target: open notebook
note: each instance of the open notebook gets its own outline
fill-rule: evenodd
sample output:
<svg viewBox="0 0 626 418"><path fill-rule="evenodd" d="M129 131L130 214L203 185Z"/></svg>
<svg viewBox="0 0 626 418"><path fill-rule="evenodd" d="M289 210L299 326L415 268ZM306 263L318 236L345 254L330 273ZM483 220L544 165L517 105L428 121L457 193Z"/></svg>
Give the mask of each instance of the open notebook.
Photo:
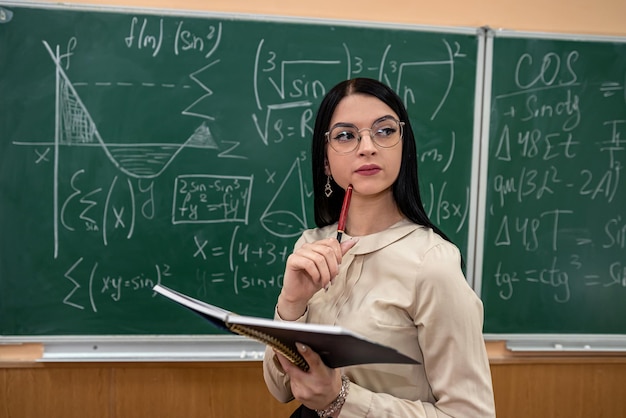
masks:
<svg viewBox="0 0 626 418"><path fill-rule="evenodd" d="M307 345L320 356L324 363L329 367L334 368L358 364L377 363L394 363L417 364L418 362L394 349L369 340L355 333L338 326L323 325L306 323L277 321L269 319L239 315L185 295L162 285L156 285L152 290L182 305L200 315L218 328L256 340L272 347L302 369L308 370L308 365L296 348L296 342Z"/></svg>

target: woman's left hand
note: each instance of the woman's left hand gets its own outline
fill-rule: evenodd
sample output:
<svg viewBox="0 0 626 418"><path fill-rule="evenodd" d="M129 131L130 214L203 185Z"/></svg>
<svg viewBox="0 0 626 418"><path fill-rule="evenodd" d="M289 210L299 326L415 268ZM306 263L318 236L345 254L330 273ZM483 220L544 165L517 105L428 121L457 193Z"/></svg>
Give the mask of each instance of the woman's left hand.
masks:
<svg viewBox="0 0 626 418"><path fill-rule="evenodd" d="M337 397L340 392L342 383L340 370L327 367L322 361L318 354L313 351L307 346L297 343L296 345L300 353L309 365L309 371L304 371L292 363L280 353L276 353L278 359L284 371L290 376L291 388L292 393L297 400L306 406L311 409L324 409L330 405Z"/></svg>

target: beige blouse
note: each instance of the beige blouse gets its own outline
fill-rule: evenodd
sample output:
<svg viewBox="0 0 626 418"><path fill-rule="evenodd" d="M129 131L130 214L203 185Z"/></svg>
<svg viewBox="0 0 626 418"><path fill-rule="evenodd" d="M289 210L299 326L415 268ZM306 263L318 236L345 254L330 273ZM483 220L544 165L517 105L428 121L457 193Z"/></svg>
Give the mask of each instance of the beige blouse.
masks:
<svg viewBox="0 0 626 418"><path fill-rule="evenodd" d="M482 303L466 281L460 267L460 254L458 249L428 228L404 220L384 231L359 238L358 243L344 256L339 273L328 292L320 291L310 299L307 311L298 321L303 322L338 325L385 345L390 346L419 361L418 365L370 364L347 367L342 370L351 380L350 390L339 417L345 418L368 417L444 417L483 418L496 417L489 365L482 333L483 315ZM269 390L279 401L287 402L293 399L288 378L273 360L274 354L269 348L265 353L264 376ZM296 244L296 248L306 243L336 235L336 224L324 228L305 231Z"/></svg>

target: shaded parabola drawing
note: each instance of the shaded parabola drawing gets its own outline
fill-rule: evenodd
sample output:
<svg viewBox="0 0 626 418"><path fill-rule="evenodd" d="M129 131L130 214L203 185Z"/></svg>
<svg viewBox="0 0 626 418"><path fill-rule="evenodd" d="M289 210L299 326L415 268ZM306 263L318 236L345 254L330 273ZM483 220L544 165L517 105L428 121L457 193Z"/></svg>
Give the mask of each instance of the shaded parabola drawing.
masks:
<svg viewBox="0 0 626 418"><path fill-rule="evenodd" d="M48 43L43 41L44 45L55 64L57 73L57 96L56 100L57 114L55 125L55 142L61 145L99 145L107 157L116 168L126 175L133 178L149 179L158 177L170 164L179 152L186 147L198 147L214 149L219 148L207 125L203 122L188 139L181 144L118 144L112 145L105 143L93 119L61 65L59 54L52 51ZM196 116L201 116L190 111L197 103L212 93L202 83L197 82L207 93L181 113ZM216 60L198 71L202 71L220 61ZM211 120L210 116L204 118Z"/></svg>
<svg viewBox="0 0 626 418"><path fill-rule="evenodd" d="M59 53L54 53L49 45L44 41L45 46L55 64L58 77L57 95L56 142L62 145L75 145L96 144L100 146L107 157L119 171L132 178L150 179L158 177L185 147L219 148L207 125L203 122L188 139L180 145L164 144L148 144L110 145L105 143L87 109L60 63ZM287 238L299 235L307 227L305 203L305 193L299 160L296 159L260 219L263 228L274 236ZM285 185L295 181L300 194L297 201L299 205L297 213L290 210L277 209L279 201L292 201L293 197L283 195ZM213 118L191 112L192 108L211 93L203 84L197 81L207 93L183 111L184 114L203 117L212 120ZM195 73L200 72L219 61L215 61Z"/></svg>

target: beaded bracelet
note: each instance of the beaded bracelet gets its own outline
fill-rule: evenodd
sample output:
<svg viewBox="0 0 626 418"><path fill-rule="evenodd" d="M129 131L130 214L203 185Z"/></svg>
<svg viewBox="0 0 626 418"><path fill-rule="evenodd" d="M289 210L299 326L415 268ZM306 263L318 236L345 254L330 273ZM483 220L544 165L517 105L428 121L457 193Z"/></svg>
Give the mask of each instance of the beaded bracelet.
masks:
<svg viewBox="0 0 626 418"><path fill-rule="evenodd" d="M320 410L315 410L320 418L332 418L333 414L340 410L344 404L349 391L349 387L350 381L346 375L342 375L341 378L342 382L341 389L337 397L326 409Z"/></svg>

